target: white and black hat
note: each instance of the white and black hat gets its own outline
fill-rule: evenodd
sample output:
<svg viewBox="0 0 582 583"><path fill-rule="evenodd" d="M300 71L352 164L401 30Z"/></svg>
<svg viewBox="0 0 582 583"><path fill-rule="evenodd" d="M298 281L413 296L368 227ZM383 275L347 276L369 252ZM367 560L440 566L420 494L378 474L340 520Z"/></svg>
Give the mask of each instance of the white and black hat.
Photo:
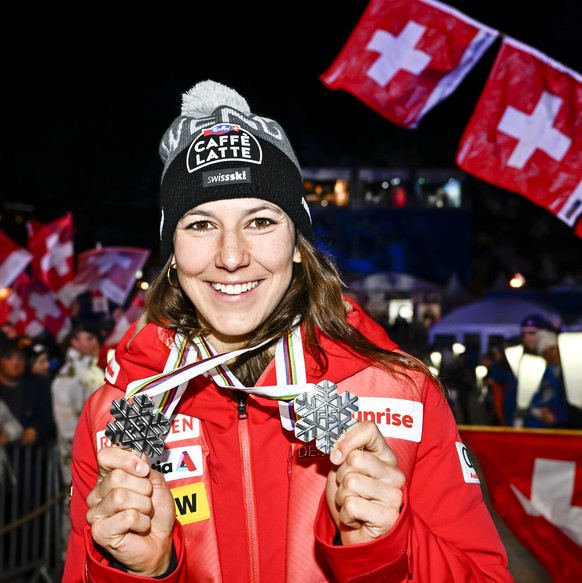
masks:
<svg viewBox="0 0 582 583"><path fill-rule="evenodd" d="M294 223L296 228L313 241L314 235L299 163L283 129L277 122L251 113L247 101L235 91L219 83L208 80L197 84L182 96L182 111L165 133L160 144L159 152L164 165L161 184L161 222L160 226L161 258L164 263L172 253L174 231L179 220L187 211L203 203L217 200L237 198L257 198L273 202L285 211Z"/></svg>

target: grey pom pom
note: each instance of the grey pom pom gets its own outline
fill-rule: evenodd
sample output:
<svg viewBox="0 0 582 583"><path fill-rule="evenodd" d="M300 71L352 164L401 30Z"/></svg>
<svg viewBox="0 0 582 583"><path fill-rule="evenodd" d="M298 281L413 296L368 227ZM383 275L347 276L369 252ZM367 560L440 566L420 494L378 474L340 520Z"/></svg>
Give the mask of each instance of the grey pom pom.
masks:
<svg viewBox="0 0 582 583"><path fill-rule="evenodd" d="M210 116L215 109L221 106L230 106L245 114L250 114L250 109L246 100L234 90L222 84L210 80L206 80L198 83L182 95L182 107L181 111L182 115L195 118L201 118Z"/></svg>

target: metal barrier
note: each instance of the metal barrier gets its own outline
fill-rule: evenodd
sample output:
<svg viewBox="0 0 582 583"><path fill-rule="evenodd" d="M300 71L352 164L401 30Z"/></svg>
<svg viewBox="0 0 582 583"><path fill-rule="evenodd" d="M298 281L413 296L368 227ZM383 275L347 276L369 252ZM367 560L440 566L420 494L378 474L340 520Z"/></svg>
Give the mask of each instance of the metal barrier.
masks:
<svg viewBox="0 0 582 583"><path fill-rule="evenodd" d="M52 441L42 445L26 446L11 444L0 448L0 583L29 583L40 580L50 583L60 581L63 564L63 550L61 540L61 530L62 510L68 494L68 488L63 488L56 442Z"/></svg>

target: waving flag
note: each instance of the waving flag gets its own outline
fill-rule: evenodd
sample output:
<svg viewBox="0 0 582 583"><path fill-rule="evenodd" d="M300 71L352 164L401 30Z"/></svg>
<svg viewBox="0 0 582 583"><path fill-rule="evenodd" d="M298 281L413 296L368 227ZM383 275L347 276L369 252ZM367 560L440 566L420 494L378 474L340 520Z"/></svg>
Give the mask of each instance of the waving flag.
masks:
<svg viewBox="0 0 582 583"><path fill-rule="evenodd" d="M77 261L77 268L76 275L73 281L65 285L57 294L59 298L67 307L71 306L74 299L80 294L86 291L99 291L108 299L118 305L123 305L136 282L136 273L142 269L150 253L150 249L127 247L104 247L95 249L79 254Z"/></svg>
<svg viewBox="0 0 582 583"><path fill-rule="evenodd" d="M20 246L0 229L0 288L8 288L24 270L32 260L32 255L25 249Z"/></svg>
<svg viewBox="0 0 582 583"><path fill-rule="evenodd" d="M407 128L415 128L428 111L451 94L497 37L499 33L471 19L459 12L434 0L372 0L342 50L331 66L320 78L328 88L346 90L392 122Z"/></svg>
<svg viewBox="0 0 582 583"><path fill-rule="evenodd" d="M477 458L481 467L494 509L509 527L516 537L540 562L555 581L574 581L579 579L582 572L582 431L520 430L462 426L459 431L464 442Z"/></svg>
<svg viewBox="0 0 582 583"><path fill-rule="evenodd" d="M32 253L33 257L31 265L34 276L51 290L57 292L67 283L73 280L74 274L73 221L71 213L67 213L64 217L45 225L34 221L27 222L28 238L28 250Z"/></svg>
<svg viewBox="0 0 582 583"><path fill-rule="evenodd" d="M22 272L14 283L10 295L5 299L2 311L6 322L12 325L19 334L34 337L46 330L59 342L63 341L66 335L71 330L70 313L56 298L52 292L41 282L31 278Z"/></svg>
<svg viewBox="0 0 582 583"><path fill-rule="evenodd" d="M506 37L503 42L483 92L461 140L456 158L457 164L464 170L490 183L522 195L534 203L544 208L574 229L576 234L582 238L582 119L582 76L527 46Z"/></svg>

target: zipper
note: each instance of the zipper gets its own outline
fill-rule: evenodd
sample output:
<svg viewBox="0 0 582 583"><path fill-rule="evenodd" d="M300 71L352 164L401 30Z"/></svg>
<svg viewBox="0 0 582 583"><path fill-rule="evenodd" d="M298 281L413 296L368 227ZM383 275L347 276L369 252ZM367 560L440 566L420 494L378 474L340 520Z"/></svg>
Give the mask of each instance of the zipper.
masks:
<svg viewBox="0 0 582 583"><path fill-rule="evenodd" d="M237 404L238 426L238 430L242 465L243 475L243 491L247 522L247 531L249 550L250 581L254 583L259 583L260 578L259 552L256 513L254 498L254 487L252 474L251 449L248 421L247 400L248 395L242 391L238 391L236 395Z"/></svg>

